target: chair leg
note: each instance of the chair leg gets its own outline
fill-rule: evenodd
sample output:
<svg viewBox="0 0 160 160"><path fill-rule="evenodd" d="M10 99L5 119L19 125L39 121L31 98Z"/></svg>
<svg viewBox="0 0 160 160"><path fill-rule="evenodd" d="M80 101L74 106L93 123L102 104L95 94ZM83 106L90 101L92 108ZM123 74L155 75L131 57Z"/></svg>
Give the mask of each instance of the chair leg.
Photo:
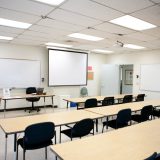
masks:
<svg viewBox="0 0 160 160"><path fill-rule="evenodd" d="M25 154L26 150L24 148L23 150L23 160L25 160Z"/></svg>
<svg viewBox="0 0 160 160"><path fill-rule="evenodd" d="M61 144L61 125L60 128L60 137L59 141Z"/></svg>
<svg viewBox="0 0 160 160"><path fill-rule="evenodd" d="M103 124L102 132L103 134L104 129L104 125Z"/></svg>
<svg viewBox="0 0 160 160"><path fill-rule="evenodd" d="M47 160L47 147L45 147L45 159Z"/></svg>
<svg viewBox="0 0 160 160"><path fill-rule="evenodd" d="M16 160L18 160L18 147L19 145L17 143L17 147L16 156Z"/></svg>

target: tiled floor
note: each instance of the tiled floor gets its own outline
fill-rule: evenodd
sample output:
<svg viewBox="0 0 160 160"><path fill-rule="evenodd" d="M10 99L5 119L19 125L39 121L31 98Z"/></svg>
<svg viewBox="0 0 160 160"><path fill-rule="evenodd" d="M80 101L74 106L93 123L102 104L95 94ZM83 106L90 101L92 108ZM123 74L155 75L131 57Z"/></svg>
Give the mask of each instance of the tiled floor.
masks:
<svg viewBox="0 0 160 160"><path fill-rule="evenodd" d="M26 153L26 160L45 160L45 150L43 149L40 149L38 150L27 151ZM14 159L13 146L13 135L9 135L8 138L7 156L7 160L12 160ZM0 129L0 160L2 160L4 159L5 143L5 136L4 132ZM11 111L6 113L6 118L10 117L25 116L37 114L37 112L34 112L30 114L28 112L20 111ZM46 109L41 109L41 110L38 114L50 113L55 112L67 111L67 109L54 109L48 108L45 110ZM48 146L48 148L48 160L55 160L55 156L50 150ZM67 137L63 135L62 136L62 142L70 141L71 140ZM20 146L19 149L19 160L22 160L22 150ZM59 129L57 126L56 130L57 134L57 143L59 143ZM95 134L97 134L101 133L101 128L102 130L101 124L102 124L100 119L99 121L99 132ZM18 134L18 137L22 137L23 136L22 132L21 134ZM3 118L3 113L0 113L0 118ZM76 108L71 108L74 109ZM91 136L93 135L88 135Z"/></svg>

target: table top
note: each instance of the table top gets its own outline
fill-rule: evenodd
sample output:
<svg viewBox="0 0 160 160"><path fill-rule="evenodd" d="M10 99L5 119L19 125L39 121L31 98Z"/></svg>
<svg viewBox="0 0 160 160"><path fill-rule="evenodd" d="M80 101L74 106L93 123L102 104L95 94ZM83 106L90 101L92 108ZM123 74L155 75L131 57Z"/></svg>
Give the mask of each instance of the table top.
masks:
<svg viewBox="0 0 160 160"><path fill-rule="evenodd" d="M45 122L50 121L48 122L52 122L57 126L74 123L86 118L89 118L94 119L102 117L101 115L83 110L74 110L72 111L51 113L47 114L36 115L19 117L12 118L0 119L0 125L5 134L11 134L16 133L23 132L27 126L36 123Z"/></svg>
<svg viewBox="0 0 160 160"><path fill-rule="evenodd" d="M157 106L160 105L160 99L156 100L147 100L139 102L126 103L122 104L107 106L100 107L90 108L85 109L85 110L95 113L100 114L105 116L114 115L118 113L119 110L120 112L120 110L129 108L133 111L139 110L143 108L144 106L149 105Z"/></svg>
<svg viewBox="0 0 160 160"><path fill-rule="evenodd" d="M130 95L128 94L117 94L119 95L114 95L100 96L90 96L78 98L68 98L62 99L69 102L80 103L84 103L87 99L91 98L95 98L98 100L96 101L101 101L106 97L114 97L116 99L121 99L126 95ZM139 94L133 94L132 93L133 97L135 97Z"/></svg>
<svg viewBox="0 0 160 160"><path fill-rule="evenodd" d="M5 100L18 99L32 98L35 97L52 97L56 95L52 94L38 94L40 95L36 94L20 94L22 95L18 95L4 96L0 96L0 99Z"/></svg>
<svg viewBox="0 0 160 160"><path fill-rule="evenodd" d="M93 136L87 137L80 139L64 143L51 146L51 150L58 155L61 159L66 160L104 160L108 159L113 160L143 160L153 153L154 152L160 152L160 119L156 119L158 120L154 120L134 125L120 129Z"/></svg>

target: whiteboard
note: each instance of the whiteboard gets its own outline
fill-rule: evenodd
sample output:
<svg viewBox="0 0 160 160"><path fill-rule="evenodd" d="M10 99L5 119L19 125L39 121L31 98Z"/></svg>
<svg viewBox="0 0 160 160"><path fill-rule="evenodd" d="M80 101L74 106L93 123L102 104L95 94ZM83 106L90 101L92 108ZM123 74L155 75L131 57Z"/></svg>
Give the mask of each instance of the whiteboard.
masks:
<svg viewBox="0 0 160 160"><path fill-rule="evenodd" d="M34 60L30 60L12 59L0 59L0 88L10 88L14 87L17 88L24 88L32 86L39 87L40 85L40 77L41 79L40 72L41 74L40 67L40 61Z"/></svg>
<svg viewBox="0 0 160 160"><path fill-rule="evenodd" d="M88 54L83 52L70 51L60 50L54 50L49 49L49 86L58 86L77 85L86 85L87 83L87 74L88 58Z"/></svg>
<svg viewBox="0 0 160 160"><path fill-rule="evenodd" d="M141 90L156 91L160 91L160 64L147 64L145 65L141 65L141 69L140 82L140 88Z"/></svg>

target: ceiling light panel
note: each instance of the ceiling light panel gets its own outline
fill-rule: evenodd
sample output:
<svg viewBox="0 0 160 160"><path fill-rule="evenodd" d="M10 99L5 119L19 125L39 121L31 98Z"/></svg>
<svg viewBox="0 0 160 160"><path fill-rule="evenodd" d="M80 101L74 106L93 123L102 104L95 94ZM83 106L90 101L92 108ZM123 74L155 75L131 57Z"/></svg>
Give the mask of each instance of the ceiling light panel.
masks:
<svg viewBox="0 0 160 160"><path fill-rule="evenodd" d="M14 38L12 37L0 36L0 39L3 40L12 40Z"/></svg>
<svg viewBox="0 0 160 160"><path fill-rule="evenodd" d="M127 16L123 16L112 20L110 22L121 26L136 30L140 31L153 28L158 27L152 24L139 19L128 15L125 15Z"/></svg>
<svg viewBox="0 0 160 160"><path fill-rule="evenodd" d="M29 28L32 24L21 22L10 20L2 18L0 18L0 25L5 26L18 28L25 29Z"/></svg>
<svg viewBox="0 0 160 160"><path fill-rule="evenodd" d="M49 43L47 43L44 45L50 46L63 47L67 47L68 48L73 46L71 45L69 45L57 43L47 42Z"/></svg>
<svg viewBox="0 0 160 160"><path fill-rule="evenodd" d="M55 6L59 5L66 0L33 0L35 1L47 4Z"/></svg>
<svg viewBox="0 0 160 160"><path fill-rule="evenodd" d="M135 49L144 49L145 47L140 46L132 44L124 44L125 49L126 48Z"/></svg>
<svg viewBox="0 0 160 160"><path fill-rule="evenodd" d="M97 49L91 50L94 52L105 53L109 53L107 54L112 53L113 53L113 51L107 50Z"/></svg>
<svg viewBox="0 0 160 160"><path fill-rule="evenodd" d="M93 36L79 33L75 33L68 35L70 37L82 39L92 41L99 41L104 39L104 38Z"/></svg>

